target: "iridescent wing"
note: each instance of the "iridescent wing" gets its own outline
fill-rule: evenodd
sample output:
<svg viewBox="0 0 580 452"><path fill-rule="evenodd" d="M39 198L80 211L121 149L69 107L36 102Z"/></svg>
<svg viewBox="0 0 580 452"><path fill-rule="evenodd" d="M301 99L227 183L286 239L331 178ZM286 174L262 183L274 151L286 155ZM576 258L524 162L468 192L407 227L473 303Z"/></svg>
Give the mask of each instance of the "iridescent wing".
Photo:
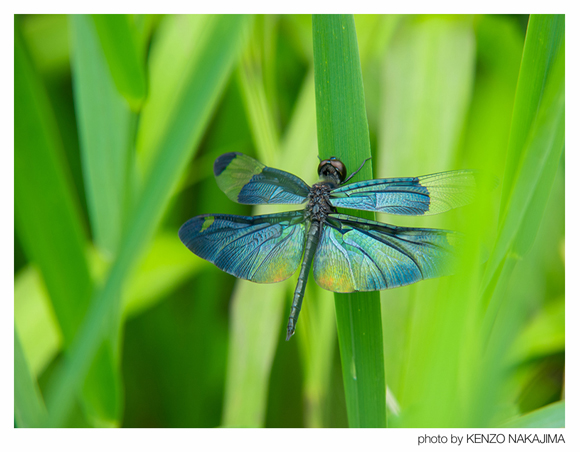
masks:
<svg viewBox="0 0 580 452"><path fill-rule="evenodd" d="M221 155L214 163L214 173L218 186L231 200L243 204L301 204L306 202L310 187L298 177L286 172L266 166L252 158L240 153L235 152Z"/></svg>
<svg viewBox="0 0 580 452"><path fill-rule="evenodd" d="M438 173L419 177L369 180L339 187L330 193L330 202L334 207L373 211L401 215L429 215L441 213L451 209L469 204L475 199L476 189L484 183L491 182L485 174L477 171L469 170L461 170Z"/></svg>
<svg viewBox="0 0 580 452"><path fill-rule="evenodd" d="M299 265L303 252L305 237L305 225L302 211L275 214L251 217L215 214L201 215L188 220L179 230L179 238L194 254L214 264L219 268L239 278L261 283L272 283L284 280L291 276Z"/></svg>
<svg viewBox="0 0 580 452"><path fill-rule="evenodd" d="M324 225L314 259L314 278L321 287L334 292L344 293L381 290L410 284L421 280L452 274L456 263L455 250L462 238L459 233L444 230L398 227L347 215L331 214Z"/></svg>

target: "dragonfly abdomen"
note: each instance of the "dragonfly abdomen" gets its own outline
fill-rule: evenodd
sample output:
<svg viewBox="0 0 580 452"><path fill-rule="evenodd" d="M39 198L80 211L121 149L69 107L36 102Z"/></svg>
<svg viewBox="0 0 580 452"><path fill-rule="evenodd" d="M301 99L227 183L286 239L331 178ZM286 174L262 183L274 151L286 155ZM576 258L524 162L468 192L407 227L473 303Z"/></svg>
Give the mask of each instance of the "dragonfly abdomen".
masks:
<svg viewBox="0 0 580 452"><path fill-rule="evenodd" d="M293 300L287 328L287 335L286 340L288 341L295 331L297 321L301 308L309 273L318 244L320 235L320 223L317 221L312 221L306 237L306 241L303 260L293 298Z"/></svg>

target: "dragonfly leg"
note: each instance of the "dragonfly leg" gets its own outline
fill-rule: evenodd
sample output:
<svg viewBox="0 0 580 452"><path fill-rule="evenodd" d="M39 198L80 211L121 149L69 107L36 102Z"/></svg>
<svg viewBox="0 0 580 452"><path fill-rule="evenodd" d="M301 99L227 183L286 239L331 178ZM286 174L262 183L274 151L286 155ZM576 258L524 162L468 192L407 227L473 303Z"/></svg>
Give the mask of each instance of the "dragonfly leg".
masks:
<svg viewBox="0 0 580 452"><path fill-rule="evenodd" d="M369 160L371 160L371 157L365 159L359 168L355 171L342 182L341 185L343 185L347 182L353 177L364 167L365 163Z"/></svg>

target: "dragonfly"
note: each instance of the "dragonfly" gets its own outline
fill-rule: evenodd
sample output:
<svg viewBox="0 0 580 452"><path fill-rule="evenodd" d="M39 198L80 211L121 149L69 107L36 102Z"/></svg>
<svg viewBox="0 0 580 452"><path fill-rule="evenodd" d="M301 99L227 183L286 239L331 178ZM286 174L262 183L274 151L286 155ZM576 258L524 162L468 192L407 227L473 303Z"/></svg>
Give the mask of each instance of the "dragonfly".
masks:
<svg viewBox="0 0 580 452"><path fill-rule="evenodd" d="M206 214L197 216L184 223L178 233L183 244L195 254L235 277L259 283L276 283L287 279L300 269L289 316L286 341L294 334L304 295L310 269L317 284L323 288L336 293L375 291L403 286L423 280L453 274L464 235L448 230L396 226L337 212L337 209L352 209L412 216L437 214L472 203L482 174L475 170L448 171L424 176L367 180L360 182L348 183L362 168L368 159L348 177L346 166L337 157L321 160L318 169L319 181L311 186L293 174L266 166L243 153L233 152L219 156L214 162L214 173L218 186L233 201L243 204L306 204L301 210L254 216L243 216L223 214Z"/></svg>

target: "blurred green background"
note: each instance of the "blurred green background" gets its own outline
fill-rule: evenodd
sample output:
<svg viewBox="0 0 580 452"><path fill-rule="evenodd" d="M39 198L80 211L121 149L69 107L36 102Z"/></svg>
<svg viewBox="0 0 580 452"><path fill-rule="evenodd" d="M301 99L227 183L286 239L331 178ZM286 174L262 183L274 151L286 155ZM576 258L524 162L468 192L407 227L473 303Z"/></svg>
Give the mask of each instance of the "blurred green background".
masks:
<svg viewBox="0 0 580 452"><path fill-rule="evenodd" d="M285 343L285 327L295 278L272 286L239 281L193 255L178 241L177 230L186 219L202 213L250 214L278 211L234 204L217 188L212 171L213 160L223 152L244 152L267 164L295 173L309 183L316 182L317 148L312 22L311 16L166 16L144 15L89 16L35 15L15 17L15 426L220 427L348 427L332 295L310 280L296 337ZM564 137L563 16L517 16L399 16L355 15L375 177L413 176L460 168L481 168L496 175L501 184L474 206L436 218L418 219L379 215L379 220L403 226L441 227L470 231L482 239L470 250L477 256L463 274L381 292L388 426L417 427L564 426Z"/></svg>

